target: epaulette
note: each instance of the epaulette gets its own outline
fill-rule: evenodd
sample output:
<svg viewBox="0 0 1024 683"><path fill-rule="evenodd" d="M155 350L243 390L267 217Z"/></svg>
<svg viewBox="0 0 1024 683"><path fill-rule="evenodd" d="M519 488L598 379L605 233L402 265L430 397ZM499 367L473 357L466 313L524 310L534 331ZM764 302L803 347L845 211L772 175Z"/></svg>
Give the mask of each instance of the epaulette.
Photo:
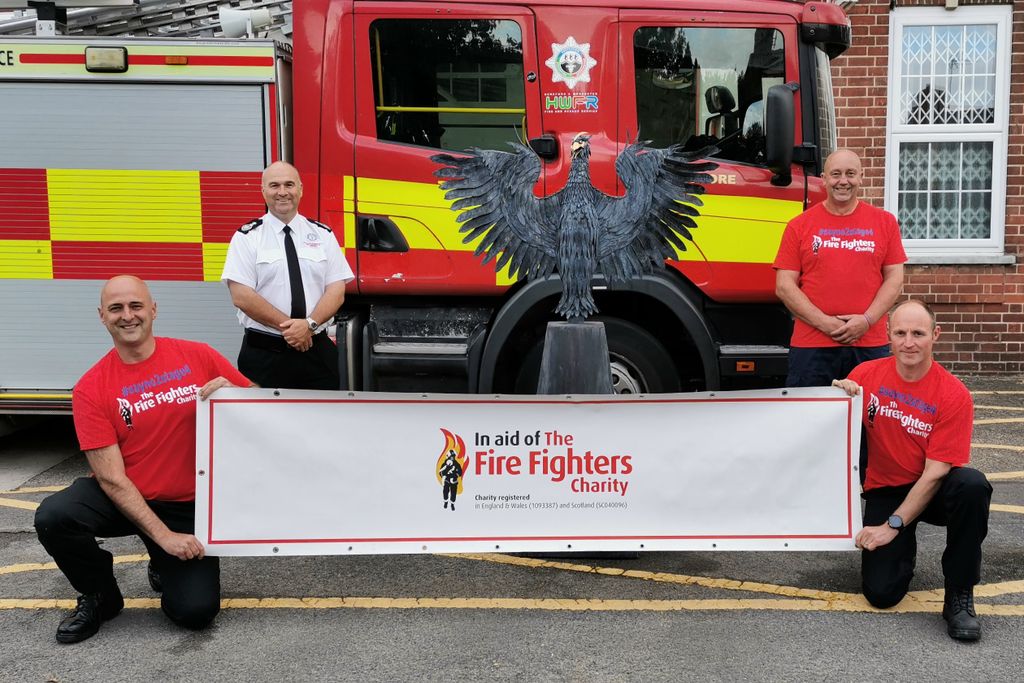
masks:
<svg viewBox="0 0 1024 683"><path fill-rule="evenodd" d="M325 230L330 233L332 232L331 228L324 224L318 221L311 219L307 219L307 221Z"/></svg>
<svg viewBox="0 0 1024 683"><path fill-rule="evenodd" d="M241 226L237 231L246 234L263 224L263 219L259 218L251 221Z"/></svg>

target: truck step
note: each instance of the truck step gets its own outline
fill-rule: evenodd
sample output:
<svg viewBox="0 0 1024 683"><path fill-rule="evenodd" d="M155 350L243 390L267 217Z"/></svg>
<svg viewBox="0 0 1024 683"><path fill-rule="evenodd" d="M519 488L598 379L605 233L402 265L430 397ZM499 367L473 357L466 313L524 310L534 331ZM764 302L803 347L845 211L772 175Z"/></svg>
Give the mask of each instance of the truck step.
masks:
<svg viewBox="0 0 1024 683"><path fill-rule="evenodd" d="M476 390L480 359L490 310L482 308L449 308L373 306L363 330L362 389L370 391L420 391L454 393L468 393Z"/></svg>
<svg viewBox="0 0 1024 683"><path fill-rule="evenodd" d="M719 350L719 367L723 377L780 377L785 376L788 370L788 348L784 346L772 345L720 345Z"/></svg>

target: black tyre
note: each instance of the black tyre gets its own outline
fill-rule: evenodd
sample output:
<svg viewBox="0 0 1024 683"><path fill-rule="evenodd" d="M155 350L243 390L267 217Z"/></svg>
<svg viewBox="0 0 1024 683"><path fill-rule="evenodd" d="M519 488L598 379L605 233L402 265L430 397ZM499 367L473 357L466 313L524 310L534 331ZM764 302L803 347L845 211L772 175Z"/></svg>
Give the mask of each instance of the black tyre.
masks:
<svg viewBox="0 0 1024 683"><path fill-rule="evenodd" d="M613 389L616 394L659 393L679 392L681 386L676 367L667 349L655 336L632 322L618 318L597 316L591 320L604 322L608 342ZM532 394L536 392L543 349L543 339L540 339L524 357L515 383L515 393Z"/></svg>

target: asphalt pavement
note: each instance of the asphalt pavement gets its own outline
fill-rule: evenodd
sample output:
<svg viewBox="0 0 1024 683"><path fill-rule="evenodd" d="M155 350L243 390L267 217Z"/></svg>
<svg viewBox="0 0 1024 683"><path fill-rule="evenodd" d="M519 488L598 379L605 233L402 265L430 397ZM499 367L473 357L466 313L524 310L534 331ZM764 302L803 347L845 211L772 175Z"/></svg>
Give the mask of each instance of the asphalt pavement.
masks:
<svg viewBox="0 0 1024 683"><path fill-rule="evenodd" d="M874 610L859 596L859 555L847 552L723 552L645 553L636 558L484 555L222 558L223 609L212 627L199 633L179 630L164 617L147 582L145 548L137 539L107 539L127 605L123 613L82 644L58 645L53 638L56 625L74 602L74 592L37 542L32 526L33 510L44 497L87 471L68 418L54 418L0 440L0 681L408 681L534 680L539 681L804 681L845 680L1017 681L1024 667L1024 381L1023 377L966 379L977 406L971 463L988 475L995 489L977 603L984 631L979 643L956 643L947 637L941 617L943 529L920 525L917 574L908 597L892 610Z"/></svg>

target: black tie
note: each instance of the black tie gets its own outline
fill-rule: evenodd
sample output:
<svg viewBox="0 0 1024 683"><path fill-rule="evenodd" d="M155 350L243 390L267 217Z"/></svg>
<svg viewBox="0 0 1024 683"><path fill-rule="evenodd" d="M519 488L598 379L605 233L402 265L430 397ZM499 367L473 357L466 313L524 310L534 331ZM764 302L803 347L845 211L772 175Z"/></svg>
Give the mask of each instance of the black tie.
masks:
<svg viewBox="0 0 1024 683"><path fill-rule="evenodd" d="M306 319L306 306L301 274L296 248L291 237L291 228L286 224L283 229L285 237L284 239L291 294L291 319Z"/></svg>

